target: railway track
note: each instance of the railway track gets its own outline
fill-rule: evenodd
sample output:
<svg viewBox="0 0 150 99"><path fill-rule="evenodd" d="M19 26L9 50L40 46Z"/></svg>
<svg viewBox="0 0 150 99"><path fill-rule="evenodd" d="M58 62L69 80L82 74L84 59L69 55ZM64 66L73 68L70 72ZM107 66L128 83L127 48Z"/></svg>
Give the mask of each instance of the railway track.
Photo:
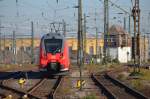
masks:
<svg viewBox="0 0 150 99"><path fill-rule="evenodd" d="M105 73L107 74L96 75L92 74L91 77L94 82L95 82L98 87L102 89L102 93L106 95L108 98L109 99L150 99L142 94L143 93L138 92L135 90L129 87L118 80L112 77L109 74Z"/></svg>
<svg viewBox="0 0 150 99"><path fill-rule="evenodd" d="M17 73L12 73L8 75L7 75L0 78L4 78L1 80L0 87L0 98L5 98L9 96L10 95L15 99L19 99L24 97L26 96L30 99L53 99L55 97L56 93L57 90L60 85L60 84L62 80L63 76L57 76L53 78L43 78L40 80L35 84L34 84L29 88L23 89L25 88L19 89L15 88L11 86L8 86L9 83L7 82L11 82L10 83L14 81L15 80L17 80L12 78L20 78L22 76L21 72L15 72Z"/></svg>
<svg viewBox="0 0 150 99"><path fill-rule="evenodd" d="M26 92L18 90L14 88L10 87L4 85L4 83L6 80L7 78L9 82L11 80L9 79L17 78L22 76L22 72L18 71L20 72L13 72L6 74L4 74L4 75L0 77L1 81L0 79L0 91L1 89L0 98L4 99L2 98L7 98L11 96L15 99L22 98L26 93ZM36 99L36 97L32 95L27 96L30 98L32 98Z"/></svg>
<svg viewBox="0 0 150 99"><path fill-rule="evenodd" d="M49 79L45 78L43 79L38 83L30 89L29 89L27 93L31 95L33 95L39 98L40 99L48 99L46 98L51 99L53 99L55 97L57 89L58 89L61 83L63 76L59 76L53 79Z"/></svg>
<svg viewBox="0 0 150 99"><path fill-rule="evenodd" d="M6 86L0 85L1 90L2 89L4 93L0 95L3 96L0 98L5 98L9 96L10 95L15 99L19 99L24 97L25 94L26 96L26 92L25 92L12 88ZM38 98L37 97L32 95L28 95L29 98L34 99L40 99Z"/></svg>

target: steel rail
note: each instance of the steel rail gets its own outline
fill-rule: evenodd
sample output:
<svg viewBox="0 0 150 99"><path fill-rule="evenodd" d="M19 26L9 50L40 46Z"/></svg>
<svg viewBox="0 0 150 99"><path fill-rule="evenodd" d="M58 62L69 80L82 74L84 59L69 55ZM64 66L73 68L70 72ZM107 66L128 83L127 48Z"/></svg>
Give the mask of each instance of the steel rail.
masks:
<svg viewBox="0 0 150 99"><path fill-rule="evenodd" d="M49 98L51 99L55 99L56 95L56 93L58 89L61 85L63 78L63 76L59 76L55 84L52 89L52 90L49 95Z"/></svg>
<svg viewBox="0 0 150 99"><path fill-rule="evenodd" d="M108 88L107 88L100 82L99 81L92 72L91 77L91 78L100 89L102 89L102 93L108 97L110 99L117 99L117 98L114 94L110 92Z"/></svg>
<svg viewBox="0 0 150 99"><path fill-rule="evenodd" d="M106 74L104 75L114 83L120 86L121 88L122 86L125 90L126 91L133 95L134 96L140 99L150 99L148 97L143 95L143 94L132 88L128 86L122 82L117 79L113 77L108 74Z"/></svg>
<svg viewBox="0 0 150 99"><path fill-rule="evenodd" d="M112 84L120 88L120 90L124 89L124 90L123 92L130 95L128 96L131 97L129 96L134 97L137 99L149 99L149 98L145 96L141 93L126 85L120 81L112 77L108 74L106 73L107 74L98 75L92 74L91 77L92 79L101 90L102 88L102 93L103 93L110 99L121 99L118 94L117 94L110 89L111 88L114 86L110 87L107 86L111 86L111 83L114 83ZM110 84L108 85L109 84L104 84L104 82L102 83L101 79L100 81L100 76L104 76L102 77L106 80L109 80ZM122 92L120 95L123 94Z"/></svg>

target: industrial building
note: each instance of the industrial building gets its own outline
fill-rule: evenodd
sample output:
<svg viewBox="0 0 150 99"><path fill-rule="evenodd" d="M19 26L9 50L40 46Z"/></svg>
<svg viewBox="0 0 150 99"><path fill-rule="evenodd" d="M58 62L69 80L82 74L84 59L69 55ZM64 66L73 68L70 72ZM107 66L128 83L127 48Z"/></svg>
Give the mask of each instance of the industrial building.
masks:
<svg viewBox="0 0 150 99"><path fill-rule="evenodd" d="M106 38L105 37L106 41L106 50L107 54L112 58L110 59L117 59L120 61L118 62L125 63L129 61L131 61L131 38L127 32L125 31L124 30L121 26L112 25L109 30L109 34L105 36Z"/></svg>
<svg viewBox="0 0 150 99"><path fill-rule="evenodd" d="M107 38L105 38L107 42L105 48L106 46L106 51L107 51L111 58L112 59L118 59L121 63L125 63L132 60L133 58L133 49L134 51L133 45L133 41L130 35L126 32L124 30L122 27L114 25L112 25L109 30L109 35L105 36ZM4 49L7 51L14 53L14 52L11 52L14 50L14 46L15 47L15 53L17 54L19 50L23 50L25 52L30 52L31 48L31 38L16 38L15 42L10 38L4 38L6 39L1 39L1 48L2 52ZM87 38L86 40L86 44L85 49L84 49L86 54L92 56L97 54L97 56L102 57L103 57L103 53L104 41L103 39L98 38L98 42L96 46L96 38L92 37L94 38ZM141 60L147 62L148 58L149 60L148 53L148 39L145 37L141 37L141 41L140 39L141 45L140 43L141 51ZM69 46L69 50L71 54L77 54L77 39L72 37L71 38L67 38L68 46ZM40 42L40 38L34 38L34 49L38 50ZM97 51L96 49L97 47ZM12 43L13 42L15 43Z"/></svg>
<svg viewBox="0 0 150 99"><path fill-rule="evenodd" d="M30 50L31 48L31 38L18 38L15 40L15 44L14 46L16 46L16 51L20 50L21 49L25 50L23 51ZM86 47L85 49L87 50L85 50L87 54L94 55L96 55L96 39L94 38L88 38L86 41ZM1 50L12 50L13 48L13 47L12 39L8 38L4 39L6 40L2 39L1 42ZM67 40L69 47L70 51L77 51L77 39L75 38L67 38ZM97 49L99 49L100 53L103 53L103 46L104 42L103 44L103 39L98 39L98 42ZM38 48L40 44L40 39L38 38L34 38L34 48Z"/></svg>

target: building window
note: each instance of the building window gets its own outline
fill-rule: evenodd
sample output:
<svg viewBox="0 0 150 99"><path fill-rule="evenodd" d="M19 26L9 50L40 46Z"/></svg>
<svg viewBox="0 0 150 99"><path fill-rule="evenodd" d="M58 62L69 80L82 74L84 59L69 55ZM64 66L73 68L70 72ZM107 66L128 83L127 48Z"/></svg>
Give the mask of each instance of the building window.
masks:
<svg viewBox="0 0 150 99"><path fill-rule="evenodd" d="M26 47L26 51L30 51L31 49L31 47Z"/></svg>
<svg viewBox="0 0 150 99"><path fill-rule="evenodd" d="M22 45L20 48L21 51L24 51L24 47Z"/></svg>
<svg viewBox="0 0 150 99"><path fill-rule="evenodd" d="M90 50L90 55L93 55L94 54L94 50L93 46L90 46L89 52Z"/></svg>
<svg viewBox="0 0 150 99"><path fill-rule="evenodd" d="M9 47L5 47L5 50L9 51Z"/></svg>

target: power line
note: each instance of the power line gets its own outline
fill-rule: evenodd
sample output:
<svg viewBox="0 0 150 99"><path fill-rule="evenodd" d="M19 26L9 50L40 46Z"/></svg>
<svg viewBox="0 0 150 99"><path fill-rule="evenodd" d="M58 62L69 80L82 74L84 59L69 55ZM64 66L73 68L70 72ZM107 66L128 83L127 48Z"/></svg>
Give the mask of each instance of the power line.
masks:
<svg viewBox="0 0 150 99"><path fill-rule="evenodd" d="M112 6L114 6L127 14L126 14L131 15L131 13L130 13L124 9L122 7L111 1L111 0L108 0L108 2L110 2L112 4ZM102 0L98 0L103 3L103 1ZM104 0L105 1L105 0Z"/></svg>

